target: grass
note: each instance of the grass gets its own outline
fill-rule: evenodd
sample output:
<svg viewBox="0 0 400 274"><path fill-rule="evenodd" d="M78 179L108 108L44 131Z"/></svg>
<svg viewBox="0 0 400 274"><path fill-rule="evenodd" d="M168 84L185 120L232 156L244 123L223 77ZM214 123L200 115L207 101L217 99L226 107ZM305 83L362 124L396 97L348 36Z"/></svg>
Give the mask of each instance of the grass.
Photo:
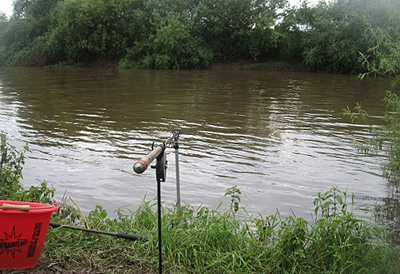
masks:
<svg viewBox="0 0 400 274"><path fill-rule="evenodd" d="M278 213L267 217L249 215L247 218L238 218L233 207L225 211L203 207L196 208L186 205L178 211L174 208L163 208L163 265L164 273L345 273L400 273L399 248L391 245L384 228L358 219L352 213L347 211L346 193L333 188L327 192L318 194L315 201L316 209L315 222L309 223L302 218L292 216L282 219ZM146 201L134 212L127 213L119 212L117 218L107 218L105 210L99 206L86 217L89 228L116 232L137 234L150 238L147 242L140 241L132 242L112 237L59 228L49 230L39 264L31 270L19 271L15 273L158 273L157 228L157 218L154 201ZM54 221L69 222L57 216ZM75 225L83 227L83 221L79 220Z"/></svg>
<svg viewBox="0 0 400 274"><path fill-rule="evenodd" d="M239 206L241 191L235 186L227 190L227 195L231 196L231 206L228 210L212 209L203 206L195 208L187 204L180 209L164 207L162 217L163 265L164 273L200 273L204 274L229 273L400 273L400 247L392 244L384 227L357 218L351 211L352 202L347 203L347 193L335 188L315 195L315 218L312 223L293 215L283 219L278 213L268 216L256 215L246 215L245 210ZM83 218L78 210L69 205L62 204L57 214L53 216L53 221L80 227L127 234L137 234L148 238L148 241L129 241L113 237L62 228L49 228L46 239L38 265L29 270L7 271L9 273L158 273L158 239L156 201L144 201L135 212L118 211L116 217L109 218L107 212L99 205ZM19 183L24 154L10 148L3 137L0 170L3 189L0 198L5 199L12 197L41 202L51 201L54 191L43 182L40 187L23 190ZM238 210L244 211L245 218L236 216Z"/></svg>

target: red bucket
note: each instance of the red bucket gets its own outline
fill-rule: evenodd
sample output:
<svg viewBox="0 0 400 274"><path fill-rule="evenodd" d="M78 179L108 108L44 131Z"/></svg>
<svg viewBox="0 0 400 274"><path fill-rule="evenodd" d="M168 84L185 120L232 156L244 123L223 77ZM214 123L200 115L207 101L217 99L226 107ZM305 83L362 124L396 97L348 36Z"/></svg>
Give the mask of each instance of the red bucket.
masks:
<svg viewBox="0 0 400 274"><path fill-rule="evenodd" d="M39 259L48 228L52 213L57 210L57 205L44 204L40 203L24 202L10 201L0 200L0 270L23 269L31 268L36 265Z"/></svg>

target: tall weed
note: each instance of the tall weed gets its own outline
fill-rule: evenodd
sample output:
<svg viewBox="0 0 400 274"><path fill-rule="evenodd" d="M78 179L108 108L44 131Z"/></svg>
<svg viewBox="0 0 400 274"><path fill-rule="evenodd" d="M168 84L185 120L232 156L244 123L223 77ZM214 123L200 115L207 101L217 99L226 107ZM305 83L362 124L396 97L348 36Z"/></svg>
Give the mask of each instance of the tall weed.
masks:
<svg viewBox="0 0 400 274"><path fill-rule="evenodd" d="M202 206L197 208L187 205L180 208L164 208L162 215L163 266L167 273L395 273L400 270L399 249L391 246L384 229L356 217L351 211L354 196L348 204L348 194L335 187L323 193L318 193L315 198L315 220L311 223L302 218L291 216L282 219L279 213L265 217L249 215L242 219L235 216L235 204L231 203L231 208L223 211ZM151 240L145 243L139 242L131 243L119 242L117 249L123 249L125 260L132 259L143 268L155 270L157 263L157 243L158 239L156 205L155 201L145 201L134 213L126 214L120 211L115 219L108 219L104 210L99 205L87 218L91 226L116 232L133 233L147 237ZM95 249L101 248L103 256L114 256L90 236L85 239L79 236L79 246L91 246ZM68 233L58 230L53 230L57 235ZM106 273L114 272L109 269ZM92 261L100 258L91 258ZM59 235L58 239L65 237Z"/></svg>
<svg viewBox="0 0 400 274"><path fill-rule="evenodd" d="M53 202L54 193L54 189L49 188L46 182L42 182L37 186L32 186L27 190L24 189L21 183L23 166L25 163L25 153L29 151L28 145L24 146L22 151L20 151L16 148L8 143L6 135L0 132L0 199L5 200L14 200L49 203Z"/></svg>

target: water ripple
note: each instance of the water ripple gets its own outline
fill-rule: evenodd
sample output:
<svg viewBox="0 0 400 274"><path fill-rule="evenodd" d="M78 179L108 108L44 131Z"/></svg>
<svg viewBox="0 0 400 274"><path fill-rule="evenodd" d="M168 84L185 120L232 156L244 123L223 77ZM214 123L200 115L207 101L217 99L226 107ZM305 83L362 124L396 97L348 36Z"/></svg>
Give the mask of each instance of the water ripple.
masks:
<svg viewBox="0 0 400 274"><path fill-rule="evenodd" d="M145 196L155 197L154 171L150 170L139 176L133 173L132 164L150 151L153 141L157 144L168 138L172 130L182 129L179 152L183 201L193 204L215 206L222 200L229 201L224 195L227 188L237 184L242 191L242 203L252 212L273 214L278 207L283 214L290 214L293 209L298 216L309 216L312 205L312 195L335 185L368 198L366 202L381 199L385 196L385 181L381 178L379 167L382 157L363 157L354 148L353 141L371 139L369 126L352 124L343 119L342 108L360 101L371 108L372 120L377 126L383 121L377 110L383 94L376 91L382 83L364 83L339 76L313 75L257 72L213 71L174 72L126 71L105 71L101 69L39 69L28 69L22 74L17 70L5 70L0 76L0 124L16 145L29 143L32 151L28 156L24 174L24 184L31 185L44 178L58 189L60 197L66 189L86 211L98 202L112 209L128 205L137 206ZM163 199L170 202L175 200L175 174L174 149L168 149L168 180L163 186Z"/></svg>

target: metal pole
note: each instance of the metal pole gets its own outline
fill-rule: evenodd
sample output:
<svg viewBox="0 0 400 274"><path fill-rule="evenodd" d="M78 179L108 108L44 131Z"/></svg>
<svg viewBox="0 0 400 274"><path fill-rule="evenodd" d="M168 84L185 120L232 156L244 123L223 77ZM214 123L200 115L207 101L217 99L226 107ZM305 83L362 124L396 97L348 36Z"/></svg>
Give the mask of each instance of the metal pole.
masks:
<svg viewBox="0 0 400 274"><path fill-rule="evenodd" d="M158 177L157 182L157 201L158 221L158 244L159 262L159 274L162 274L162 227L161 208L161 181Z"/></svg>
<svg viewBox="0 0 400 274"><path fill-rule="evenodd" d="M158 231L158 238L159 266L159 273L162 274L162 227L161 204L161 181L165 182L166 172L166 165L167 163L165 157L166 157L165 152L166 145L171 144L173 140L174 142L176 165L177 196L177 208L180 209L180 187L179 170L178 147L179 149L178 140L179 136L181 133L181 131L174 131L172 136L167 141L160 145L155 148L153 147L151 152L140 160L136 162L133 166L134 171L139 174L144 172L154 159L157 158L156 170L157 190L157 197Z"/></svg>
<svg viewBox="0 0 400 274"><path fill-rule="evenodd" d="M180 180L179 163L179 153L178 155L179 144L176 142L174 145L175 150L175 154L176 172L176 184L177 202L177 207L178 211L180 210L181 206L180 189Z"/></svg>

